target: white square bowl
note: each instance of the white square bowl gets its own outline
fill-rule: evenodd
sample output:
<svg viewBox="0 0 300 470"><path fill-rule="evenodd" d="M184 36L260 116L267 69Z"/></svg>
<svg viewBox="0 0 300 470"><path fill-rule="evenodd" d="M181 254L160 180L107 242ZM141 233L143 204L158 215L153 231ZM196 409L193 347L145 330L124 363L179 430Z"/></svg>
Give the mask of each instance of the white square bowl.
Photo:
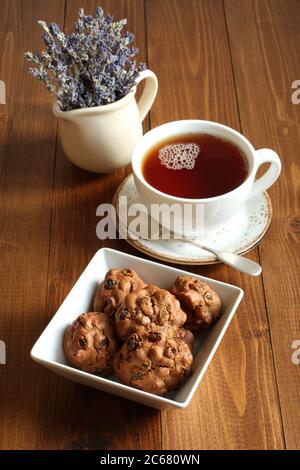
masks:
<svg viewBox="0 0 300 470"><path fill-rule="evenodd" d="M69 379L155 408L162 409L170 406L180 408L184 408L188 406L208 366L211 361L234 314L243 296L243 291L238 287L201 276L192 274L195 277L207 283L218 292L223 302L223 308L221 317L212 328L205 332L196 340L193 371L191 375L178 390L163 397L157 396L119 383L115 377L109 378L104 378L78 370L68 365L65 359L62 346L64 332L77 316L90 310L92 297L98 284L110 268L133 268L147 283L155 284L162 288L170 288L177 276L191 273L110 249L102 248L94 256L56 313L31 350L32 359L53 371Z"/></svg>

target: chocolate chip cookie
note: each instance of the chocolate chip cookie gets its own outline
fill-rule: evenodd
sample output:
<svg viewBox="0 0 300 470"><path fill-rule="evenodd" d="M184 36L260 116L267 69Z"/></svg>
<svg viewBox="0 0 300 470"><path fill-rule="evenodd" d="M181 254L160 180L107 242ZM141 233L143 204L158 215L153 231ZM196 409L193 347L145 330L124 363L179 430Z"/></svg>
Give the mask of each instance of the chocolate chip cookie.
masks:
<svg viewBox="0 0 300 470"><path fill-rule="evenodd" d="M63 345L65 357L70 365L87 372L103 375L110 375L113 371L113 359L117 349L116 343L116 339L114 334L112 322L107 314L103 313L90 312L80 315L66 331L64 337L64 341Z"/></svg>
<svg viewBox="0 0 300 470"><path fill-rule="evenodd" d="M173 330L169 327L160 327L154 325L150 331L133 333L122 346L121 350L117 352L114 361L115 372L120 381L125 384L157 395L163 395L172 390L176 389L189 374L191 372L193 361L193 356L188 346L183 339L178 336L178 330Z"/></svg>
<svg viewBox="0 0 300 470"><path fill-rule="evenodd" d="M144 282L133 269L110 269L107 273L104 280L97 289L94 297L93 304L94 311L103 312L113 316L115 311L128 294L128 293L133 292L145 286Z"/></svg>
<svg viewBox="0 0 300 470"><path fill-rule="evenodd" d="M177 298L180 302L183 309L187 315L187 322L185 326L192 331L195 332L208 328L220 316L222 304L219 295L207 284L191 276L179 276L176 280L174 285L171 289L171 291Z"/></svg>
<svg viewBox="0 0 300 470"><path fill-rule="evenodd" d="M117 310L115 315L116 329L117 336L123 341L127 339L129 335L141 329L145 331L154 323L159 326L170 326L177 328L183 325L186 320L186 315L181 308L179 302L173 294L166 290L157 287L152 284L131 293L129 293Z"/></svg>

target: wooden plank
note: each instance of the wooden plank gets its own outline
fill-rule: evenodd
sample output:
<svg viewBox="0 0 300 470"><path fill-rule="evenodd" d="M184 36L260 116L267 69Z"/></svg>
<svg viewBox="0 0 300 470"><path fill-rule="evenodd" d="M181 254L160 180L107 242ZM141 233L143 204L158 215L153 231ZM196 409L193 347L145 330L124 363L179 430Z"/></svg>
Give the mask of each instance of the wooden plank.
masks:
<svg viewBox="0 0 300 470"><path fill-rule="evenodd" d="M300 105L291 104L291 85L294 80L300 79L300 31L299 26L300 4L297 0L243 1L243 16L247 19L240 28L240 3L236 0L224 0L237 87L237 93L243 131L256 147L267 147L274 148L282 158L283 170L281 177L269 192L272 199L274 211L273 221L268 235L259 247L260 256L264 269L264 284L275 365L287 447L291 449L299 449L300 443L299 429L300 425L300 368L291 362L293 340L299 340L299 314L300 308L299 285L299 267L300 263L299 240L299 217L300 205L299 192L300 188L299 157L300 138L299 134L300 118Z"/></svg>
<svg viewBox="0 0 300 470"><path fill-rule="evenodd" d="M45 372L43 376L45 385L40 397L40 435L38 446L44 448L87 449L141 449L160 448L160 416L159 412L105 393L72 383ZM112 174L101 176L81 171L69 162L59 146L56 164L51 243L47 314L44 318L44 324L49 320L68 292L92 256L103 244L96 236L96 208L100 203L110 202L117 186L128 172L129 168L123 169ZM140 59L145 61L144 10L143 1L101 1L106 13L111 12L117 18L129 17L128 29L135 33L136 43L141 49ZM78 9L83 5L87 14L94 14L98 1L87 1L77 0L67 2L66 17L66 30L70 29L76 17ZM104 245L118 247L118 241L112 241Z"/></svg>
<svg viewBox="0 0 300 470"><path fill-rule="evenodd" d="M40 18L62 22L63 16L63 3L59 0L50 0L45 2L27 0L25 9L22 0L1 1L0 30L0 79L6 82L6 105L0 105L0 188L1 196L0 221L1 264L0 277L1 303L0 310L0 337L7 345L7 364L0 367L0 448L9 449L31 449L36 447L38 435L38 414L43 384L41 371L29 357L30 350L40 331L44 313L47 276L55 145L57 125L51 111L51 98L43 87L27 73L28 65L22 58L24 51L35 49L40 43L40 29L36 22Z"/></svg>
<svg viewBox="0 0 300 470"><path fill-rule="evenodd" d="M208 449L283 448L284 444L266 313L261 279L251 279L223 266L192 269L193 271L239 285L245 290L245 298L189 408L182 411L167 411L162 414L162 444L164 449ZM180 0L148 0L146 13L147 21L149 66L159 75L160 89L158 98L151 112L151 123L153 127L167 121L186 118L198 118L215 120L239 129L239 120L222 1L190 0L187 9L187 2ZM250 256L256 258L257 254L255 249Z"/></svg>

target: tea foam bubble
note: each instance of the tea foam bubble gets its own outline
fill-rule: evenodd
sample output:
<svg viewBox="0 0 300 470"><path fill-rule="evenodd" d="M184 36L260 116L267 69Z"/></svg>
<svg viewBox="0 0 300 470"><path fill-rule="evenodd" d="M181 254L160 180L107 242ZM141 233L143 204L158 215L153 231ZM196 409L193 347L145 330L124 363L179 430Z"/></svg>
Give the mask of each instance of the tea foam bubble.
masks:
<svg viewBox="0 0 300 470"><path fill-rule="evenodd" d="M199 155L200 151L200 147L195 143L179 143L167 145L163 147L159 150L159 158L162 165L169 169L176 170L187 169L191 170L195 167L196 159Z"/></svg>

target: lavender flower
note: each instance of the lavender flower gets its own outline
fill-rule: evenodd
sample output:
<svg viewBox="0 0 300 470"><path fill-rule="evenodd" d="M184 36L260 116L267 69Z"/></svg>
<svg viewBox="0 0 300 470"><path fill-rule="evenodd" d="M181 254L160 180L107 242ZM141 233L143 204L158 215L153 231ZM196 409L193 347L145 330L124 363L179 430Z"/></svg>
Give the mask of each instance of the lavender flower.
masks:
<svg viewBox="0 0 300 470"><path fill-rule="evenodd" d="M126 95L134 86L139 72L145 69L146 65L142 63L138 64L133 59L139 51L132 46L134 35L128 32L121 34L128 20L115 21L111 15L105 16L101 7L97 7L95 17L85 15L83 9L79 9L79 14L73 33L66 35L61 31L56 23L47 24L43 21L37 21L44 31L42 36L46 46L45 51L25 52L25 58L36 66L29 69L30 73L46 84L47 90L54 94L62 110L67 110L104 105L117 101Z"/></svg>

